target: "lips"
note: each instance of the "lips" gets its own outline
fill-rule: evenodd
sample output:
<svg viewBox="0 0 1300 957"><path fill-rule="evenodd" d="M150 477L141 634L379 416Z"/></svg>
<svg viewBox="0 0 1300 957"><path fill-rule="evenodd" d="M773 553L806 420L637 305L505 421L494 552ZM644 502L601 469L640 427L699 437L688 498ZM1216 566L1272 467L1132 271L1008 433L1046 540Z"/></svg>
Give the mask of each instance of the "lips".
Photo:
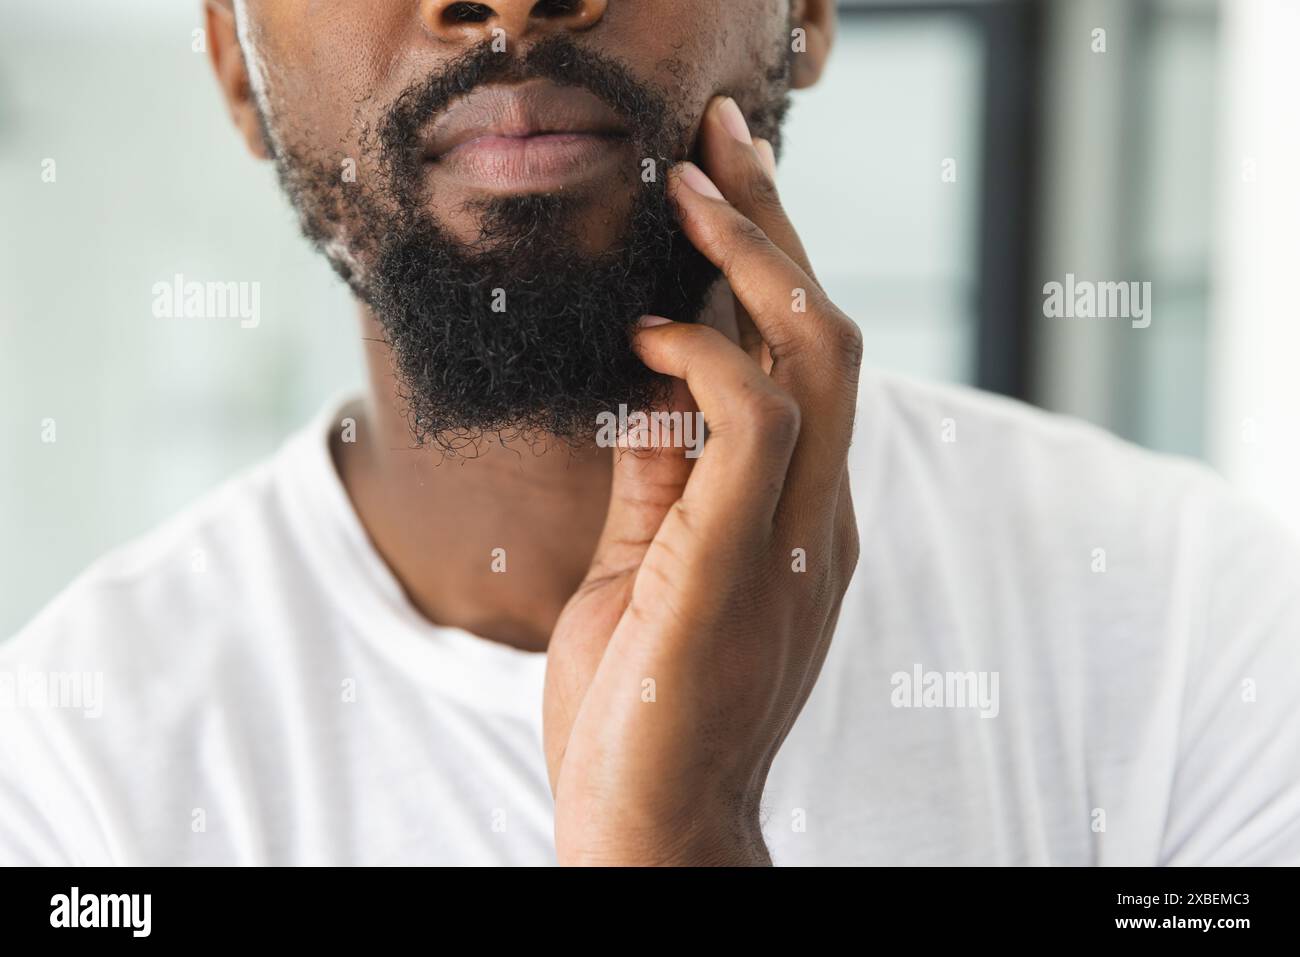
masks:
<svg viewBox="0 0 1300 957"><path fill-rule="evenodd" d="M561 87L547 81L530 81L521 85L483 87L460 99L436 121L425 140L424 157L439 172L449 173L488 189L558 188L575 179L596 174L629 143L628 130L617 114L595 95L575 87Z"/></svg>

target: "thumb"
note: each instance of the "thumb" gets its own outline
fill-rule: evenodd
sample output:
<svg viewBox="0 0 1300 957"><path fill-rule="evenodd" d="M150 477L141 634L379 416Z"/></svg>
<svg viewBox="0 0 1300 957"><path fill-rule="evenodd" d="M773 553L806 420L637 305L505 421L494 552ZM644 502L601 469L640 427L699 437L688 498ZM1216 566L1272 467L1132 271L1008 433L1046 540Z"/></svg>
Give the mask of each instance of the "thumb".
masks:
<svg viewBox="0 0 1300 957"><path fill-rule="evenodd" d="M680 499L704 436L695 431L701 424L698 409L683 380L675 379L666 406L649 412L668 413L658 422L680 423L680 428L658 426L640 430L632 426L614 453L614 471L607 518L586 578L566 607L553 634L548 653L545 718L547 758L554 786L571 728L614 631L626 609L642 560L669 511Z"/></svg>
<svg viewBox="0 0 1300 957"><path fill-rule="evenodd" d="M596 549L588 579L593 580L629 573L634 574L670 509L680 500L704 437L698 409L683 380L675 379L666 406L628 415L628 428L615 451L611 495L606 521Z"/></svg>

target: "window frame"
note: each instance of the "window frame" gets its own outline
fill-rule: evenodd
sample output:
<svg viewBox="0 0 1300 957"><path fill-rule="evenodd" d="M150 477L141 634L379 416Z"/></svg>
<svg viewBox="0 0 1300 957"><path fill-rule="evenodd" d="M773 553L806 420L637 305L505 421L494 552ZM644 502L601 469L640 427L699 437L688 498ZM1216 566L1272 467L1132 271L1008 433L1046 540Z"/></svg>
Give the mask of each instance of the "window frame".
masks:
<svg viewBox="0 0 1300 957"><path fill-rule="evenodd" d="M1035 203L1039 163L1042 63L1045 16L1040 0L839 0L840 19L857 21L880 17L962 17L982 38L985 54L981 130L981 180L976 229L977 267L977 297L975 343L975 386L1026 401L1032 396L1032 313L1038 301L1034 283L1037 216Z"/></svg>

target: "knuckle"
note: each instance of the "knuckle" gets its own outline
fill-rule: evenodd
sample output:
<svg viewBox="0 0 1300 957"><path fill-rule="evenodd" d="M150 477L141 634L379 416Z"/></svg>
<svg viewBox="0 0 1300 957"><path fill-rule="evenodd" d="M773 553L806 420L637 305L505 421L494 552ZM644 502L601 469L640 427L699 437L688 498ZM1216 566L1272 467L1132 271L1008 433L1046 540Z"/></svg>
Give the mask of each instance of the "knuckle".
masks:
<svg viewBox="0 0 1300 957"><path fill-rule="evenodd" d="M837 332L837 339L840 357L850 369L856 370L862 365L864 354L864 338L860 327L850 319L844 317Z"/></svg>
<svg viewBox="0 0 1300 957"><path fill-rule="evenodd" d="M858 329L858 324L833 306L825 324L819 326L812 335L825 364L848 381L853 381L862 367L863 353L862 329Z"/></svg>
<svg viewBox="0 0 1300 957"><path fill-rule="evenodd" d="M769 245L770 241L763 230L749 218L739 215L734 218L730 228L731 239L738 244L742 244L751 250Z"/></svg>
<svg viewBox="0 0 1300 957"><path fill-rule="evenodd" d="M804 343L795 335L786 329L782 329L770 334L767 342L768 350L774 362L783 363L793 360L803 351Z"/></svg>
<svg viewBox="0 0 1300 957"><path fill-rule="evenodd" d="M796 401L789 394L773 389L766 389L754 395L748 404L747 417L749 425L766 439L781 445L793 445L798 436L801 425L801 411Z"/></svg>
<svg viewBox="0 0 1300 957"><path fill-rule="evenodd" d="M747 181L746 189L748 205L761 217L784 216L784 210L779 193L774 183L764 175L755 175Z"/></svg>

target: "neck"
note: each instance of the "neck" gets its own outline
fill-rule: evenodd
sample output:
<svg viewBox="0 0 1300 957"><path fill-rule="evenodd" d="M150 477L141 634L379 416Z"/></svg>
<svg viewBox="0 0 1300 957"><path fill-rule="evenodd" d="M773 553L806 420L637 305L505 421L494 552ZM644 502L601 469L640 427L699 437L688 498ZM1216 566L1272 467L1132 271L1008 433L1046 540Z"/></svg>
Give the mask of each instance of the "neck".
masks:
<svg viewBox="0 0 1300 957"><path fill-rule="evenodd" d="M557 616L586 574L601 529L610 490L612 452L594 447L573 449L558 443L534 448L523 442L504 445L492 438L484 439L474 457L449 457L436 450L414 447L388 350L375 318L363 308L362 321L367 354L368 388L354 443L333 442L334 459L351 500L374 545L420 613L436 624L462 628L480 636L527 650L544 650Z"/></svg>
<svg viewBox="0 0 1300 957"><path fill-rule="evenodd" d="M614 450L549 443L531 447L522 441L505 445L486 438L474 457L447 457L437 450L414 448L387 345L376 318L363 306L361 313L369 382L365 404L357 418L356 442L344 443L335 435L332 444L334 461L353 504L376 549L402 585L410 601L427 619L525 650L544 651L557 618L587 572L607 512Z"/></svg>

